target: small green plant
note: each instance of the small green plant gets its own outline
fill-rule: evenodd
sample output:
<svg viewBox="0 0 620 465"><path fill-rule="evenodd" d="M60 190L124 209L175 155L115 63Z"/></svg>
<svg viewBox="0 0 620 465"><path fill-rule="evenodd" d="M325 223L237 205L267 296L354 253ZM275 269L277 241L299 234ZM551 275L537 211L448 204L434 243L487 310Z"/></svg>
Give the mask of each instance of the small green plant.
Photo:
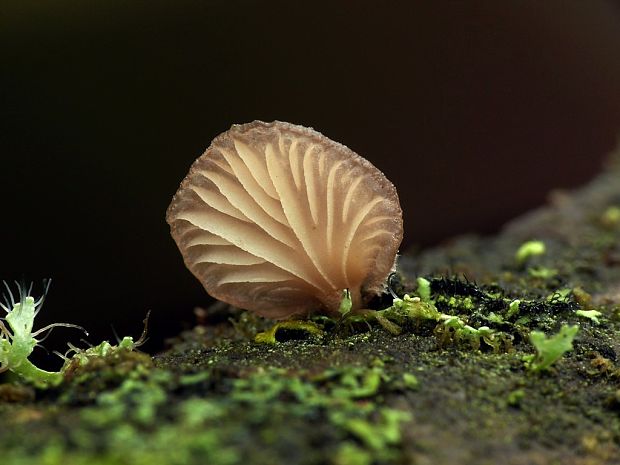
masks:
<svg viewBox="0 0 620 465"><path fill-rule="evenodd" d="M342 297L341 302L339 308L339 314L342 316L346 315L351 311L352 307L352 300L350 292L347 288L342 291Z"/></svg>
<svg viewBox="0 0 620 465"><path fill-rule="evenodd" d="M590 319L593 323L598 324L600 324L599 316L600 317L603 315L602 312L592 309L590 310L576 310L576 315L586 318Z"/></svg>
<svg viewBox="0 0 620 465"><path fill-rule="evenodd" d="M426 278L422 277L417 277L417 286L418 284L417 291L418 295L422 301L427 302L431 302L431 283Z"/></svg>
<svg viewBox="0 0 620 465"><path fill-rule="evenodd" d="M525 242L521 245L515 254L515 259L518 264L522 264L526 262L529 258L536 256L543 255L546 251L546 247L544 242L537 240L534 240Z"/></svg>
<svg viewBox="0 0 620 465"><path fill-rule="evenodd" d="M559 332L554 335L549 337L540 331L532 331L530 334L530 341L536 349L537 353L523 358L528 369L535 372L542 371L547 369L567 352L573 350L573 341L579 329L578 325L571 326L566 324L561 327Z"/></svg>
<svg viewBox="0 0 620 465"><path fill-rule="evenodd" d="M508 310L506 313L505 317L508 319L513 317L514 316L519 314L519 307L521 302L519 299L515 299L509 303Z"/></svg>
<svg viewBox="0 0 620 465"><path fill-rule="evenodd" d="M23 378L35 384L43 387L60 383L62 379L62 372L49 372L36 367L28 358L36 346L45 338L37 339L37 337L57 327L67 327L79 329L87 333L84 329L79 326L68 323L53 323L33 332L34 319L41 309L49 288L51 280L47 280L44 284L45 288L43 296L36 301L31 295L32 285L27 289L25 285L16 282L19 301L16 300L8 284L3 282L8 294L4 294L4 304L0 302L0 307L8 314L0 322L0 373L9 370L17 374Z"/></svg>

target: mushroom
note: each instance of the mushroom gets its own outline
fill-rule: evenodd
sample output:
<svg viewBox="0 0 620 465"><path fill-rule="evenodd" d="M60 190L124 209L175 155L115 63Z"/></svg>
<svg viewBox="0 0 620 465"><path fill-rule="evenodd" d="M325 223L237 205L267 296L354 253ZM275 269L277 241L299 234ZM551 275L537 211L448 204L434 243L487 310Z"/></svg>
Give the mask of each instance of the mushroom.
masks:
<svg viewBox="0 0 620 465"><path fill-rule="evenodd" d="M270 123L256 121L236 126L215 138L205 153L196 160L174 196L167 212L166 219L186 265L214 298L277 320L316 312L337 315L344 290L350 290L353 309L359 309L372 297L384 289L386 279L394 267L396 254L403 235L402 213L395 188L377 168L345 146L329 139L313 129L278 121Z"/></svg>

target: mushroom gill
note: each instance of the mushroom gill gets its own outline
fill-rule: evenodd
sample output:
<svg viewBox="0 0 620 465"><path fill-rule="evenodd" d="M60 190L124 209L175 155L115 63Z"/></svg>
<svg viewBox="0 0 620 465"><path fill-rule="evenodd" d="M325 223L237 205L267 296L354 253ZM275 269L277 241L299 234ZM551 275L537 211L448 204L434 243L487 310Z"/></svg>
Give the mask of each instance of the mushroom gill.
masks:
<svg viewBox="0 0 620 465"><path fill-rule="evenodd" d="M282 122L255 122L236 126L216 137L204 154L195 161L168 208L166 218L186 265L211 295L218 299L267 317L280 319L315 311L330 314L337 314L343 289L350 289L354 310L383 289L387 277L393 268L397 251L402 239L402 213L395 188L377 168L348 148L311 129Z"/></svg>

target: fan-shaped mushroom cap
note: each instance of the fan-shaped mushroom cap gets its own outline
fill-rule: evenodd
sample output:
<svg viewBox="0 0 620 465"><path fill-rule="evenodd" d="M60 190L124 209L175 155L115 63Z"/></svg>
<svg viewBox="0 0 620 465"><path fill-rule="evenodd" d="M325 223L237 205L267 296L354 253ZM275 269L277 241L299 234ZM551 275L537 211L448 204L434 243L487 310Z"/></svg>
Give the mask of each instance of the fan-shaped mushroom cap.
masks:
<svg viewBox="0 0 620 465"><path fill-rule="evenodd" d="M402 239L402 214L395 188L377 168L345 146L331 140L311 129L282 122L267 123L256 121L245 125L236 125L216 138L204 154L195 161L168 208L167 221L187 266L211 295L221 300L271 318L282 318L312 312L337 313L343 289L350 289L354 308L359 308L367 299L381 290L394 265L396 253Z"/></svg>

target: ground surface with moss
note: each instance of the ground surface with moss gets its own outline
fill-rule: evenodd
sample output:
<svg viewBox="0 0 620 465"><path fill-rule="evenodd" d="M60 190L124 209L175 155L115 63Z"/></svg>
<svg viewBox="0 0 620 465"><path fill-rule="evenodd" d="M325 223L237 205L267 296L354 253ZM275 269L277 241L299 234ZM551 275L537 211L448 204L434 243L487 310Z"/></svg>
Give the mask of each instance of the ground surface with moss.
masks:
<svg viewBox="0 0 620 465"><path fill-rule="evenodd" d="M214 464L325 464L344 465L392 463L430 465L483 464L620 464L620 268L620 164L617 156L607 171L589 185L573 193L553 193L549 205L515 220L494 238L465 237L400 261L400 274L391 278L391 290L399 299L387 294L371 304L384 312L345 316L340 322L317 317L309 327L283 327L272 333L273 343L255 343L255 335L274 324L219 305L203 314L194 329L178 336L167 351L154 357L126 347L87 356L66 371L64 383L52 389L39 389L7 376L0 386L0 462L4 464ZM577 332L574 338L552 339L570 328ZM539 332L540 347L534 348L532 332ZM561 344L565 348L554 354L549 352Z"/></svg>

